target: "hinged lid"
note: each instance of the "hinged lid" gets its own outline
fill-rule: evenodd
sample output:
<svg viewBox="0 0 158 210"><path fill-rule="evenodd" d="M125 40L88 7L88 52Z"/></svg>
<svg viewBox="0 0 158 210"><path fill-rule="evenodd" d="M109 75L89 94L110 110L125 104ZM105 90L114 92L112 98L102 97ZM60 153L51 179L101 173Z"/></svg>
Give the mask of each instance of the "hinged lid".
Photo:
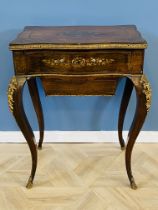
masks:
<svg viewBox="0 0 158 210"><path fill-rule="evenodd" d="M57 49L61 50L66 49L75 49L73 50L80 49L144 49L147 47L147 43L142 37L135 25L123 25L121 26L68 26L60 27L62 26L57 27L45 26L28 26L24 28L23 32L20 33L15 40L11 42L9 46L11 50L19 50L42 49Z"/></svg>

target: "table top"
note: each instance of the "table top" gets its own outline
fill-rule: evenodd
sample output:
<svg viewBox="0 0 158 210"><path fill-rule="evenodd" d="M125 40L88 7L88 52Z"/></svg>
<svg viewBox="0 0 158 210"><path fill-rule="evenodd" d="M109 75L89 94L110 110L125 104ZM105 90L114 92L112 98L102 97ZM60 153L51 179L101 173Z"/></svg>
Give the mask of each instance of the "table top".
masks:
<svg viewBox="0 0 158 210"><path fill-rule="evenodd" d="M147 47L147 43L142 37L140 33L137 29L135 25L123 25L119 26L57 26L59 27L53 26L29 26L25 27L23 31L18 35L16 39L11 42L9 46L11 50L19 50L42 49L99 49L144 49Z"/></svg>

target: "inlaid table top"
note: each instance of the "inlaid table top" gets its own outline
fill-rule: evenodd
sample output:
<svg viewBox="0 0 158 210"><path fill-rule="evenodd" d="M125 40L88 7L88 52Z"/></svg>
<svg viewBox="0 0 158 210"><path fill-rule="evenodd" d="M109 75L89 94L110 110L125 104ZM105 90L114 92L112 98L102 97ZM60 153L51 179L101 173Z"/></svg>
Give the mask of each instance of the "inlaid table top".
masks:
<svg viewBox="0 0 158 210"><path fill-rule="evenodd" d="M142 37L135 25L124 25L120 26L66 26L62 27L40 26L29 26L25 27L22 33L20 33L16 39L10 43L10 50L37 49L87 49L85 48L92 49L107 49L111 48L111 49L115 48L120 49L120 48L131 49L131 48L138 49L143 49L147 47L147 43Z"/></svg>

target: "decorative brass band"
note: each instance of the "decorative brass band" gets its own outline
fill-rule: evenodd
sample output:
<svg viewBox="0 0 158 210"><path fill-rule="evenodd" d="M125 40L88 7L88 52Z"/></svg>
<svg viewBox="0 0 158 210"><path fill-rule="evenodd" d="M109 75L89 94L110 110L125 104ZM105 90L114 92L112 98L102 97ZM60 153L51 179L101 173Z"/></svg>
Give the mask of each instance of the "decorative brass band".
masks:
<svg viewBox="0 0 158 210"><path fill-rule="evenodd" d="M15 76L13 76L9 84L8 89L8 104L11 112L13 113L13 104L14 102L13 98L14 90L18 89L17 88L17 81Z"/></svg>
<svg viewBox="0 0 158 210"><path fill-rule="evenodd" d="M115 61L114 59L106 58L100 58L96 57L98 58L93 57L87 58L77 56L72 59L68 59L64 58L56 59L52 58L46 59L44 59L41 61L47 65L52 67L61 65L66 67L67 66L76 66L74 67L78 66L80 67L87 66L102 66L113 63Z"/></svg>
<svg viewBox="0 0 158 210"><path fill-rule="evenodd" d="M71 49L77 50L80 49L84 50L82 49L143 49L147 48L147 43L129 43L131 44L123 43L101 43L103 44L100 43L96 44L12 44L9 46L10 50L32 50L36 49L40 50L47 49L45 50L49 49L58 50L68 49L72 50Z"/></svg>
<svg viewBox="0 0 158 210"><path fill-rule="evenodd" d="M142 75L141 80L142 81L140 81L143 87L143 92L145 95L146 99L146 103L147 113L149 111L151 104L151 91L152 91L149 83L145 75Z"/></svg>

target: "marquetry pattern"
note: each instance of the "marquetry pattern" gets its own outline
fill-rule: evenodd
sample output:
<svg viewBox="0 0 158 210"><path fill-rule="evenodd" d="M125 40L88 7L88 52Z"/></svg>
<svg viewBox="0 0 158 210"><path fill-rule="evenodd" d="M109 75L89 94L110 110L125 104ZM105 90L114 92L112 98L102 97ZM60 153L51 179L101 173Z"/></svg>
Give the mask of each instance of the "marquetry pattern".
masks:
<svg viewBox="0 0 158 210"><path fill-rule="evenodd" d="M112 64L115 60L110 58L104 58L94 57L86 58L77 56L72 59L67 59L63 57L64 58L57 59L51 58L47 59L43 59L42 62L51 67L58 66L62 65L66 67L69 66L76 66L74 67L78 66L80 67L83 66L81 67L90 66L103 66L108 64Z"/></svg>
<svg viewBox="0 0 158 210"><path fill-rule="evenodd" d="M136 144L133 153L133 170L138 187L138 190L132 190L129 186L124 164L124 151L121 151L118 144L113 144L99 143L97 144L44 144L43 150L39 151L39 162L36 176L33 188L29 190L25 188L26 181L30 172L31 159L29 150L26 144L0 144L0 209L17 210L76 210L126 210L158 210L158 181L157 177L158 171L158 160L157 158L158 144Z"/></svg>

